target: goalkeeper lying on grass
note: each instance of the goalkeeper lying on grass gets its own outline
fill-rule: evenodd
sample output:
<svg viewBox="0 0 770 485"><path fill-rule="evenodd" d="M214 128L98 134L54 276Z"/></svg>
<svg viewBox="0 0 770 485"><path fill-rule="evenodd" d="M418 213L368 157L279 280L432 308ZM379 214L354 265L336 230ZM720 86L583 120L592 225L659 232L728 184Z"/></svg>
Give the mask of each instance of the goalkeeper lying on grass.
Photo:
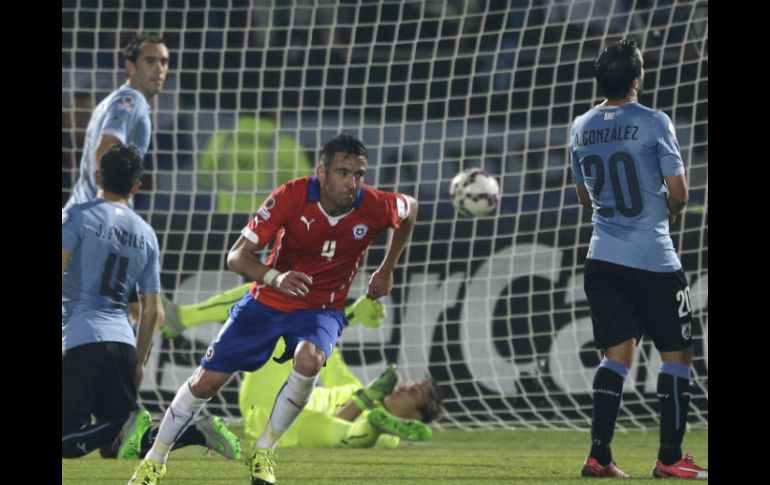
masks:
<svg viewBox="0 0 770 485"><path fill-rule="evenodd" d="M430 439L432 432L426 424L436 418L440 411L440 399L438 388L432 379L417 380L398 385L395 365L391 363L381 375L365 388L349 370L336 352L332 354L320 376L325 387L314 387L309 401L296 420L277 443L279 447L299 446L318 447L375 447L395 448L401 440L422 441ZM244 421L244 433L252 440L259 436L267 421L273 404L271 398L284 382L289 368L270 361L259 373L247 373L239 389L239 405Z"/></svg>
<svg viewBox="0 0 770 485"><path fill-rule="evenodd" d="M414 380L398 386L395 365L390 366L366 388L344 363L339 352L334 352L319 375L324 387L316 387L303 411L278 442L279 446L286 447L298 445L316 447L397 447L401 438L414 441L430 440L432 430L425 424L435 419L440 411L440 397L437 385L432 379ZM239 391L239 405L244 421L244 432L253 441L259 436L268 420L274 397L286 380L290 367L270 361L258 372L246 373ZM178 337L186 328L206 323L226 320L232 303L241 298L251 285L246 284L194 305L177 305L165 302L166 317L162 331L165 338ZM384 308L379 301L362 297L345 309L345 315L350 324L360 324L373 328L379 327L385 314ZM272 357L281 357L285 347L279 343Z"/></svg>

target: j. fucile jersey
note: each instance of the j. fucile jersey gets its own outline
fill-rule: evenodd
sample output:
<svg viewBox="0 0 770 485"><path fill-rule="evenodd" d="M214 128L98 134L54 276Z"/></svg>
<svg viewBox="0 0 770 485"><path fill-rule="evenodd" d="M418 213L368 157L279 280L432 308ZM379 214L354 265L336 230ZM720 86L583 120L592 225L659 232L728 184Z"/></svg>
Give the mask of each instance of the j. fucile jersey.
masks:
<svg viewBox="0 0 770 485"><path fill-rule="evenodd" d="M159 270L159 248L157 238L152 228L127 206L98 198L83 204L76 204L62 211L62 249L70 252L71 256L62 285L62 345L67 349L94 342L121 342L135 346L136 340L127 317L127 303L130 289L136 286L140 293L160 293Z"/></svg>
<svg viewBox="0 0 770 485"><path fill-rule="evenodd" d="M570 143L573 183L587 187L594 208L592 218L594 228L587 257L630 267L657 272L671 272L682 268L669 233L667 202L667 188L662 177L684 174L684 168L673 125L665 113L645 107L637 102L611 107L595 107L575 119L572 125Z"/></svg>
<svg viewBox="0 0 770 485"><path fill-rule="evenodd" d="M149 115L149 107L145 97L126 83L118 89L114 91L95 108L88 125L81 160L79 177L72 191L70 198L65 206L69 208L72 204L88 202L96 198L97 188L95 177L95 152L102 135L111 135L118 139L124 144L137 146L143 156L149 146L151 134L151 123Z"/></svg>

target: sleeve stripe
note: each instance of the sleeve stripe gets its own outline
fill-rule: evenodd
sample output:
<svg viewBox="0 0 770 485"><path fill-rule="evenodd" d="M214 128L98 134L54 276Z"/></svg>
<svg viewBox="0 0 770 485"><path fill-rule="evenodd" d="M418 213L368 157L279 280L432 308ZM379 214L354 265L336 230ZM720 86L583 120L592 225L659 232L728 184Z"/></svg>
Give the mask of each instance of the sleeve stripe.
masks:
<svg viewBox="0 0 770 485"><path fill-rule="evenodd" d="M243 227L245 228L240 233L248 240L253 243L257 245L259 244L259 238L257 234L247 227Z"/></svg>
<svg viewBox="0 0 770 485"><path fill-rule="evenodd" d="M404 217L401 217L400 220L401 221L405 220L409 215L410 213L410 203L409 198L408 198L403 194L400 193L396 195L401 201L405 203L406 208Z"/></svg>

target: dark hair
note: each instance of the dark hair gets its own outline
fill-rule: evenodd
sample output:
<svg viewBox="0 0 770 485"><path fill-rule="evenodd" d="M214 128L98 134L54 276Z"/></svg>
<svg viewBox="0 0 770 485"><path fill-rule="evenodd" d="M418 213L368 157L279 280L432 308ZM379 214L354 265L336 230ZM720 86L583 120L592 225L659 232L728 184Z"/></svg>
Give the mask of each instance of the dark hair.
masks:
<svg viewBox="0 0 770 485"><path fill-rule="evenodd" d="M432 378L428 378L427 381L429 383L428 394L428 402L418 409L422 416L421 422L429 423L437 418L441 412L442 400L440 389L436 381Z"/></svg>
<svg viewBox="0 0 770 485"><path fill-rule="evenodd" d="M598 55L594 65L596 80L608 98L616 99L625 97L631 88L634 80L640 78L642 74L642 59L636 40L624 39L609 45Z"/></svg>
<svg viewBox="0 0 770 485"><path fill-rule="evenodd" d="M124 52L125 60L136 63L141 50L142 45L146 42L154 44L164 44L165 42L161 36L149 33L138 33L132 37L124 48Z"/></svg>
<svg viewBox="0 0 770 485"><path fill-rule="evenodd" d="M368 154L366 149L362 142L351 135L346 133L341 133L328 142L323 148L321 152L321 157L319 163L323 164L326 170L329 170L335 158L335 153L342 152L347 155L352 154L366 158Z"/></svg>
<svg viewBox="0 0 770 485"><path fill-rule="evenodd" d="M127 146L121 143L119 143L110 147L102 156L100 161L101 184L104 191L125 197L129 196L132 188L136 182L140 179L143 172L143 158L139 149L135 145Z"/></svg>

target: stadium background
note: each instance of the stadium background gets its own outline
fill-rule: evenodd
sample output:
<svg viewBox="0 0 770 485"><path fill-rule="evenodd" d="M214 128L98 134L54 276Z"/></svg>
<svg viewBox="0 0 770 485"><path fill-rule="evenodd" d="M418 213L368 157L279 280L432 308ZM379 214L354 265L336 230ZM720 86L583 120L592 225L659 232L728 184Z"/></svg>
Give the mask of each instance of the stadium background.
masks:
<svg viewBox="0 0 770 485"><path fill-rule="evenodd" d="M381 330L349 328L340 342L344 358L364 381L375 376L387 361L398 361L403 379L431 375L441 382L447 410L441 425L467 427L586 427L590 416L590 381L599 359L591 344L589 312L582 289L582 263L590 236L589 215L579 209L569 177L567 139L570 121L598 101L591 63L603 43L627 36L640 39L645 57L645 89L639 101L667 112L675 123L691 187L690 204L673 234L692 287L696 354L691 423L708 425L708 399L708 21L707 2L635 1L388 1L378 2L314 1L159 1L129 2L64 0L62 11L62 204L76 176L82 136L91 108L125 79L120 48L137 30L162 31L172 55L169 77L154 106L152 143L146 161L150 168L143 191L135 199L135 207L155 228L162 246L162 284L167 296L177 302L193 303L241 281L224 267L226 252L251 214L216 212L212 194L196 186L196 163L211 136L234 127L238 113L276 111L280 134L295 138L315 161L321 144L342 129L361 137L371 153L367 184L416 196L421 202L416 232L396 273L396 288L386 301L390 314ZM142 402L152 411L159 412L197 362L219 325L200 326L171 341L156 339L141 392ZM476 220L456 218L447 190L449 181L459 170L481 166L497 177L504 193L498 213ZM656 358L648 342L641 344L619 420L620 429L654 427ZM214 398L209 411L237 418L237 376ZM371 272L383 254L384 240L370 250L363 273ZM365 286L362 274L350 295L356 297Z"/></svg>

